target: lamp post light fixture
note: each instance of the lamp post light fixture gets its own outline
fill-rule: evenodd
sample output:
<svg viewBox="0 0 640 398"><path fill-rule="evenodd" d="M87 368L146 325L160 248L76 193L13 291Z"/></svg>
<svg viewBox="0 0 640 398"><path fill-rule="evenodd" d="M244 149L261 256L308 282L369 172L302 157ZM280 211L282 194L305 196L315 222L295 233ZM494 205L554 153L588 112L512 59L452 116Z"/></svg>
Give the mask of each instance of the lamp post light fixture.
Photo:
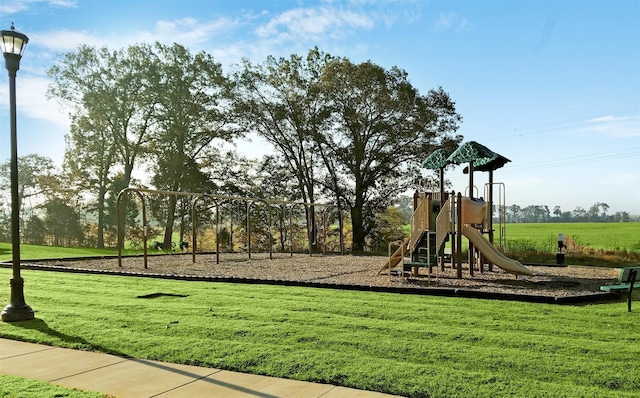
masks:
<svg viewBox="0 0 640 398"><path fill-rule="evenodd" d="M15 30L12 22L10 30L0 30L0 44L5 60L5 65L9 73L11 140L10 174L11 186L11 228L12 250L12 267L13 275L10 281L11 289L10 302L1 313L2 320L6 322L21 321L34 319L34 310L24 301L24 281L20 274L20 253L18 183L17 148L16 117L16 94L15 81L21 58L28 40L27 36Z"/></svg>

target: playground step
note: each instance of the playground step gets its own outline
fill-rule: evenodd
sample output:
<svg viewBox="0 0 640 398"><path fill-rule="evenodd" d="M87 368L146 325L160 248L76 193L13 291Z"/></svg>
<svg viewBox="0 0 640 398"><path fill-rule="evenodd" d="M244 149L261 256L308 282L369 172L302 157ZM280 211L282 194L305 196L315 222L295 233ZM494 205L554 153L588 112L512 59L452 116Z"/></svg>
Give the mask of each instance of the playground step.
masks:
<svg viewBox="0 0 640 398"><path fill-rule="evenodd" d="M426 262L404 262L404 271L412 270L411 269L411 268L418 267L429 267L429 264ZM432 263L431 266L435 266L436 263Z"/></svg>

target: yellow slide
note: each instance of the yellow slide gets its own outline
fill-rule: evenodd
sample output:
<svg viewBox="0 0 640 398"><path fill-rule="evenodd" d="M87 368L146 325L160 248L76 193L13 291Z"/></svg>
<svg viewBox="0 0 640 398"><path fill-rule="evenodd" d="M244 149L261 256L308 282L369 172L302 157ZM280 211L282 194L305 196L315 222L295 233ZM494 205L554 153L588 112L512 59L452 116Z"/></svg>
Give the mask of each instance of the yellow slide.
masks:
<svg viewBox="0 0 640 398"><path fill-rule="evenodd" d="M502 253L490 242L484 237L480 231L473 227L468 225L463 225L463 233L476 248L492 263L506 271L515 274L531 276L533 273L519 262L506 256Z"/></svg>
<svg viewBox="0 0 640 398"><path fill-rule="evenodd" d="M399 264L403 257L403 253L408 256L408 251L407 246L409 242L409 238L406 238L401 246L397 248L393 255L389 258L378 272L378 274L385 270L390 268L394 268L398 264Z"/></svg>

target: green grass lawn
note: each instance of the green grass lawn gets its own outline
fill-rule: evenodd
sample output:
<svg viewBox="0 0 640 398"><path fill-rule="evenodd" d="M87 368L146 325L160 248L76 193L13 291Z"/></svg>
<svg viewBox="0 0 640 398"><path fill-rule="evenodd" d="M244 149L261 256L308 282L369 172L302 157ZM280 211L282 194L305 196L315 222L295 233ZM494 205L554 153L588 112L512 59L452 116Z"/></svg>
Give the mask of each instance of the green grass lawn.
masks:
<svg viewBox="0 0 640 398"><path fill-rule="evenodd" d="M193 282L35 271L23 271L26 301L36 312L36 319L28 322L0 323L1 337L149 359L204 366L340 385L415 397L487 396L563 396L637 396L640 391L640 346L637 339L640 326L640 308L628 314L625 302L580 306L560 306L525 303L278 286ZM0 291L0 304L9 302L8 283ZM0 268L0 281L8 281L12 270ZM154 298L138 298L155 293L171 294Z"/></svg>
<svg viewBox="0 0 640 398"><path fill-rule="evenodd" d="M118 253L116 249L76 248L67 247L45 246L22 244L20 246L21 260L51 259L66 258L90 257L113 256L117 256ZM10 261L12 258L11 247L11 243L0 242L0 261ZM123 250L122 255L139 254L143 254L142 250ZM149 248L149 254L158 254L158 252Z"/></svg>
<svg viewBox="0 0 640 398"><path fill-rule="evenodd" d="M81 391L60 386L44 382L18 377L0 374L0 397L14 398L102 398L107 396L100 393Z"/></svg>

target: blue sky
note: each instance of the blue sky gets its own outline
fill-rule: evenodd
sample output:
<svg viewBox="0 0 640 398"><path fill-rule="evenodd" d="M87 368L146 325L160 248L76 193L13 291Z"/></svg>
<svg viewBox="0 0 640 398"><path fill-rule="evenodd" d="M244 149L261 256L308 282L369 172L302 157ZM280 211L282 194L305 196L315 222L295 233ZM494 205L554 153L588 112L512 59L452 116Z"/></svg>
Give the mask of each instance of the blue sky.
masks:
<svg viewBox="0 0 640 398"><path fill-rule="evenodd" d="M513 161L495 172L494 181L505 183L506 204L560 206L564 212L602 202L609 204L609 214L620 210L640 215L640 1L465 1L355 0L351 1L147 0L0 0L0 26L6 30L12 23L30 38L18 75L18 148L20 156L35 152L50 157L60 165L64 149L64 135L70 130L66 110L44 96L48 83L46 71L61 54L84 44L117 48L141 42L181 43L194 52L206 50L229 72L242 57L261 63L269 55L288 57L293 53L304 55L314 46L332 55L349 57L353 62L372 61L386 68L397 66L407 71L410 81L423 93L440 86L451 95L463 120L459 132L468 140L477 141ZM5 70L0 81L0 159L9 159L8 78ZM463 190L468 180L459 166L446 174L457 190ZM268 151L258 139L239 147L246 154L258 157ZM482 190L488 174L478 172L474 183Z"/></svg>

